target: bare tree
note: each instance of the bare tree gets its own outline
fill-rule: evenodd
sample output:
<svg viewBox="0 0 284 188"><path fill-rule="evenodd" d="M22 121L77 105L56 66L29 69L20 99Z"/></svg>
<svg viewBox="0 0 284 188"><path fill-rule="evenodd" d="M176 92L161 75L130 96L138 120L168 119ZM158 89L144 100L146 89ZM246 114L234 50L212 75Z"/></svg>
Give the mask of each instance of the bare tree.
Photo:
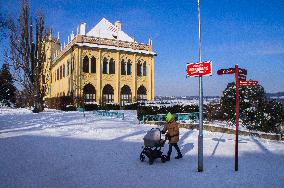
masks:
<svg viewBox="0 0 284 188"><path fill-rule="evenodd" d="M45 45L44 40L46 35L44 23L44 16L42 12L37 12L35 20L35 28L34 28L32 19L29 13L29 5L27 0L22 0L20 15L18 19L12 23L9 32L10 52L8 57L14 69L15 75L15 80L21 85L27 100L26 103L27 106L34 106L34 111L38 112L43 110L44 83L43 74L43 67L45 60ZM35 35L33 34L35 29Z"/></svg>

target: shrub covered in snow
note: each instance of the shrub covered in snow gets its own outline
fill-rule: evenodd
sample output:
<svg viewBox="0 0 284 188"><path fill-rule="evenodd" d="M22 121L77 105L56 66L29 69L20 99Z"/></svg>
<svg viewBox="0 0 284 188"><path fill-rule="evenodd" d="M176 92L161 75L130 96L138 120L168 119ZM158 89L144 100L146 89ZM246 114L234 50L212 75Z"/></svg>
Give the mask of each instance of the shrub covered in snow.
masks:
<svg viewBox="0 0 284 188"><path fill-rule="evenodd" d="M67 111L70 107L70 105L72 106L74 102L73 103L73 98L70 96L59 96L61 97L57 97L47 98L45 101L45 103L47 106L49 108L61 110Z"/></svg>

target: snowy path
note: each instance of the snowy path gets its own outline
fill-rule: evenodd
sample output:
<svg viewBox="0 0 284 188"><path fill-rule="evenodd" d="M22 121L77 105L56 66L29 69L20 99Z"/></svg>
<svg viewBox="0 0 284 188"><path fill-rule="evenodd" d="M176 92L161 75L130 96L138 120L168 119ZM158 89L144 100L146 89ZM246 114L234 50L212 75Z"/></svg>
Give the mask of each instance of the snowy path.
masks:
<svg viewBox="0 0 284 188"><path fill-rule="evenodd" d="M0 187L94 187L98 188L115 187L137 187L141 188L160 187L251 187L284 187L284 143L249 137L240 136L239 147L239 172L234 172L234 136L228 134L204 132L204 173L196 173L197 163L197 138L198 132L194 130L181 129L180 144L184 158L180 160L174 160L175 152L173 152L171 161L164 164L158 160L151 166L146 162L140 162L139 157L143 143L142 139L146 132L152 126L139 125L136 119L135 111L127 111L125 121L116 119L98 117L88 112L84 118L81 112L73 112L49 111L37 114L33 114L26 110L19 110L0 109ZM166 145L164 151L168 150Z"/></svg>

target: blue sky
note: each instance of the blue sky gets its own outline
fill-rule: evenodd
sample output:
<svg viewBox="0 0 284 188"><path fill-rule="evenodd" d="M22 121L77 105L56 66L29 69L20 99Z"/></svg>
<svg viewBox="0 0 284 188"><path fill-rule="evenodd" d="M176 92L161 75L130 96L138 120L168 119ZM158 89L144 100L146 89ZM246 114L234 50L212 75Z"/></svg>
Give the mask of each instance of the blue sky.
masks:
<svg viewBox="0 0 284 188"><path fill-rule="evenodd" d="M86 22L88 31L104 17L113 23L117 20L122 21L122 29L137 41L147 43L149 36L153 41L153 49L158 55L155 60L155 95L198 95L198 78L192 78L186 79L186 63L198 62L197 0L174 1L170 0L153 1L147 0L104 0L98 1L76 0L72 1L62 0L30 0L31 8L34 13L36 9L42 9L46 16L46 24L52 27L55 33L60 32L62 41L67 41L67 36L71 34L72 30L75 31L80 22ZM278 0L201 0L202 50L202 60L213 60L213 75L209 77L204 77L204 95L221 95L227 83L233 81L233 75L219 76L215 73L218 69L232 67L236 64L248 70L248 79L258 80L267 92L275 92L284 91L284 1ZM19 5L17 1L8 1L1 5L4 11L9 11L13 15L17 15Z"/></svg>

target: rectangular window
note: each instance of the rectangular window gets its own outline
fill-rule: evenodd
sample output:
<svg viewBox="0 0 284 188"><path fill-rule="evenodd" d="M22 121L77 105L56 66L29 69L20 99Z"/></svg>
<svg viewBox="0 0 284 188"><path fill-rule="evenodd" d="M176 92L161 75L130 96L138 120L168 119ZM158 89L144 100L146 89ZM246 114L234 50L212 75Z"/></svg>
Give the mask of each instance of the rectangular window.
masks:
<svg viewBox="0 0 284 188"><path fill-rule="evenodd" d="M131 75L132 73L132 69L131 71L132 67L132 64L131 63L127 63L127 75Z"/></svg>
<svg viewBox="0 0 284 188"><path fill-rule="evenodd" d="M59 80L59 67L57 70L57 80Z"/></svg>
<svg viewBox="0 0 284 188"><path fill-rule="evenodd" d="M103 62L103 74L108 74L108 69L107 71L108 67L108 63L107 62Z"/></svg>

